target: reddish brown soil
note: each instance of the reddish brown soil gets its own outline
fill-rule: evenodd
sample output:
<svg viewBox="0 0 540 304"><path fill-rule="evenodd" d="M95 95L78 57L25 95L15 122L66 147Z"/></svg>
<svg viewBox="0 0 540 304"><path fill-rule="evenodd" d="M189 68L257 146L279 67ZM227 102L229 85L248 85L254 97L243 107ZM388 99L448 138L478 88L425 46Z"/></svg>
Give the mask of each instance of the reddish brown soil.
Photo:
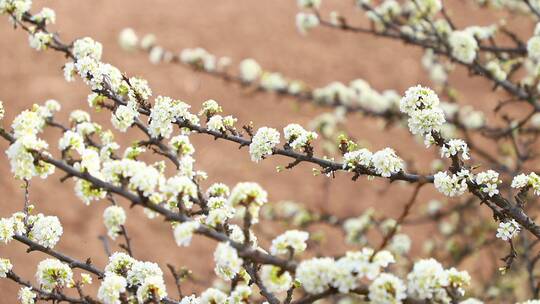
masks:
<svg viewBox="0 0 540 304"><path fill-rule="evenodd" d="M36 1L37 6L47 5L57 10L58 23L54 26L66 41L89 35L104 44L104 60L109 61L130 75L139 75L149 80L155 93L172 96L188 101L196 108L206 99L212 98L221 102L227 112L236 115L243 124L251 120L258 126L282 127L290 122L306 123L322 110L304 105L298 110L293 101L263 94L254 95L239 88L177 66L165 65L152 66L144 54L126 54L117 45L117 33L127 25L142 33L154 32L162 44L173 49L201 46L217 54L230 56L236 62L245 57L254 57L266 67L303 80L315 87L336 80L347 82L356 78L365 78L377 89L393 88L401 92L408 87L420 83L429 84L419 62L421 52L415 48L371 37L320 29L307 36L300 36L295 30L294 19L297 9L293 0L265 1L241 0L234 1L190 0L116 1L95 0L91 1ZM331 183L331 194L328 203L322 199L323 177L312 177L310 165L300 165L291 171L275 174L275 165L285 165L287 160L276 157L257 165L251 162L245 149L241 150L229 143L217 142L202 136L194 136L198 166L208 172L211 182L222 181L230 185L247 180L257 181L268 190L272 201L289 199L334 212L341 216L355 214L370 206L395 217L406 200L404 194L413 191L396 184L388 187L386 182L351 181L348 175L339 174ZM65 60L55 52L37 52L29 48L26 34L11 27L4 16L0 25L0 100L4 101L8 113L4 125L23 109L51 98L61 101L63 110L59 118L64 121L70 111L78 108L89 110L86 103L87 89L81 82L65 83L60 69ZM46 181L33 180L31 184L31 199L39 212L60 216L66 232L56 248L82 260L90 256L97 266L104 267L106 257L97 236L106 232L100 220L105 204L97 203L91 208L84 206L74 195L72 182L60 183L60 174ZM128 225L137 258L157 260L165 270L165 263L188 266L199 278L206 279L212 275L211 256L215 243L197 237L189 250L174 246L170 226L158 220L148 221L137 208L129 212ZM407 159L430 154L420 145L411 140L406 131L397 131L381 136L379 122L357 116L350 117L348 128L356 137L367 141L375 148L393 146ZM7 216L21 208L23 201L21 183L12 179L6 156L0 156L0 216ZM468 101L483 109L490 109L496 101L489 92L489 86L482 80L467 80L465 71L460 71L451 78L456 87L462 90L461 101ZM37 253L25 254L23 246L14 242L7 246L0 246L0 256L11 258L17 272L32 280L36 264L44 255ZM0 303L15 303L17 285L0 279ZM483 13L476 13L474 22L486 25L493 19ZM472 23L462 9L456 10L460 26ZM348 0L340 8L350 16L360 17L360 12L352 10ZM434 194L428 185L419 197L424 202ZM338 240L328 239L326 246L339 253ZM429 170L428 161L419 161L414 166L425 172ZM95 120L108 123L108 115L96 113ZM429 234L429 226L414 231L419 236ZM57 139L57 131L51 130L46 138ZM121 138L120 142L129 143L131 139ZM0 150L8 147L2 140ZM472 266L468 269L474 272L479 266Z"/></svg>

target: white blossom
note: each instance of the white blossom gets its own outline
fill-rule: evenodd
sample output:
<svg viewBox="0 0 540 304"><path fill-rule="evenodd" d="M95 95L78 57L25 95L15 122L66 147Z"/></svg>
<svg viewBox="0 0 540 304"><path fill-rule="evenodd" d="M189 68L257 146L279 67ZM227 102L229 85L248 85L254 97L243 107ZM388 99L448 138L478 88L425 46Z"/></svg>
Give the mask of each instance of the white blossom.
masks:
<svg viewBox="0 0 540 304"><path fill-rule="evenodd" d="M25 224L25 219L27 215L23 212L14 212L10 218L13 224L13 230L15 234L26 234L27 232L27 228ZM33 216L29 216L30 219Z"/></svg>
<svg viewBox="0 0 540 304"><path fill-rule="evenodd" d="M134 98L134 99L146 101L147 100L152 96L152 92L151 88L150 88L147 80L140 78L134 77L130 77L129 80L130 87L129 96ZM138 109L135 105L132 109L136 110Z"/></svg>
<svg viewBox="0 0 540 304"><path fill-rule="evenodd" d="M175 152L182 156L188 155L192 155L195 151L194 147L191 143L188 136L184 135L177 135L172 138L169 142L169 146L171 146Z"/></svg>
<svg viewBox="0 0 540 304"><path fill-rule="evenodd" d="M125 278L114 273L107 273L104 279L102 282L98 291L97 298L105 304L118 304L122 303L120 299L120 294L126 292L127 282Z"/></svg>
<svg viewBox="0 0 540 304"><path fill-rule="evenodd" d="M66 151L72 149L80 153L85 149L85 145L83 137L80 134L70 130L66 130L68 131L64 132L62 137L60 138L58 146L61 151Z"/></svg>
<svg viewBox="0 0 540 304"><path fill-rule="evenodd" d="M132 50L136 49L136 48L138 44L138 39L137 35L133 29L131 28L125 28L120 32L118 40L121 47L125 50L131 51Z"/></svg>
<svg viewBox="0 0 540 304"><path fill-rule="evenodd" d="M241 284L243 285L237 285L230 295L227 303L230 304L245 304L250 302L249 299L252 293L252 290L250 286L245 285Z"/></svg>
<svg viewBox="0 0 540 304"><path fill-rule="evenodd" d="M105 198L106 194L104 190L95 187L92 183L87 181L83 179L77 179L75 185L75 192L78 197L82 200L84 204L88 205L94 200L99 200Z"/></svg>
<svg viewBox="0 0 540 304"><path fill-rule="evenodd" d="M248 58L241 61L239 66L240 70L240 75L241 79L245 82L250 83L256 80L260 77L262 73L262 69L260 65L253 59L252 58Z"/></svg>
<svg viewBox="0 0 540 304"><path fill-rule="evenodd" d="M13 266L11 263L9 259L1 258L0 259L0 278L6 278L7 274L12 270Z"/></svg>
<svg viewBox="0 0 540 304"><path fill-rule="evenodd" d="M513 188L517 188L519 189L528 186L529 182L529 176L525 174L522 173L514 177L512 181L511 187Z"/></svg>
<svg viewBox="0 0 540 304"><path fill-rule="evenodd" d="M150 116L149 132L153 137L157 137L161 136L166 138L170 137L173 130L172 123L177 119L183 119L190 120L192 117L188 110L189 110L190 106L182 101L172 99L168 97L158 96L152 109Z"/></svg>
<svg viewBox="0 0 540 304"><path fill-rule="evenodd" d="M473 35L469 32L465 31L454 31L449 35L448 41L451 47L452 51L452 56L458 60L468 64L472 63L476 57L476 53L478 49L478 44L476 40Z"/></svg>
<svg viewBox="0 0 540 304"><path fill-rule="evenodd" d="M92 278L89 274L85 273L81 273L81 283L87 285L93 284L92 283Z"/></svg>
<svg viewBox="0 0 540 304"><path fill-rule="evenodd" d="M176 204L184 204L182 205L190 210L193 204L192 199L197 197L197 186L191 179L186 176L177 175L170 178L166 180L161 182L160 186L160 190L165 194L175 200L179 199L180 201L176 202Z"/></svg>
<svg viewBox="0 0 540 304"><path fill-rule="evenodd" d="M265 287L271 292L275 293L284 292L288 290L291 286L292 282L292 278L288 271L282 271L279 267L272 265L265 265L261 267L261 279Z"/></svg>
<svg viewBox="0 0 540 304"><path fill-rule="evenodd" d="M12 124L13 132L14 137L18 139L26 136L35 136L42 131L45 124L45 117L42 116L40 112L41 107L36 106L31 110L25 110L18 115L14 120Z"/></svg>
<svg viewBox="0 0 540 304"><path fill-rule="evenodd" d="M158 301L158 302L167 296L166 287L162 277L158 276L150 276L144 280L141 286L137 290L137 298L140 303L145 303L150 299L154 299Z"/></svg>
<svg viewBox="0 0 540 304"><path fill-rule="evenodd" d="M90 148L88 149L84 149L81 154L81 156L80 169L81 169L89 173L94 176L100 176L100 171L101 165L99 153L94 149Z"/></svg>
<svg viewBox="0 0 540 304"><path fill-rule="evenodd" d="M527 175L522 173L514 177L512 182L511 187L515 188L520 189L527 187L531 187L533 190L535 195L540 195L540 176L533 172L532 172Z"/></svg>
<svg viewBox="0 0 540 304"><path fill-rule="evenodd" d="M496 237L501 239L505 241L509 240L513 238L520 232L521 228L519 224L513 219L505 222L500 222L498 227Z"/></svg>
<svg viewBox="0 0 540 304"><path fill-rule="evenodd" d="M465 141L464 141L460 139L450 139L441 149L441 157L444 157L449 158L456 155L461 152L461 155L464 160L468 160L470 158L469 155L469 149Z"/></svg>
<svg viewBox="0 0 540 304"><path fill-rule="evenodd" d="M31 9L32 4L32 0L2 0L4 1L0 1L0 13L12 13L15 17L17 20L21 20L23 15Z"/></svg>
<svg viewBox="0 0 540 304"><path fill-rule="evenodd" d="M295 253L300 253L304 251L307 247L306 242L310 236L307 232L296 230L289 230L272 240L272 244L270 250L273 255L285 254L289 254L289 250L291 250Z"/></svg>
<svg viewBox="0 0 540 304"><path fill-rule="evenodd" d="M486 170L488 171L478 173L475 180L477 184L481 187L482 192L486 193L491 197L494 195L499 193L499 190L497 188L498 184L502 182L498 179L499 175L500 174L493 170Z"/></svg>
<svg viewBox="0 0 540 304"><path fill-rule="evenodd" d="M365 240L364 232L365 233L369 227L370 228L372 224L372 220L373 210L371 209L364 213L360 216L354 218L350 218L346 220L343 224L343 228L346 234L346 242L353 244L362 244Z"/></svg>
<svg viewBox="0 0 540 304"><path fill-rule="evenodd" d="M77 124L85 122L90 122L91 120L90 115L88 112L81 110L75 110L70 113L69 120L71 122Z"/></svg>
<svg viewBox="0 0 540 304"><path fill-rule="evenodd" d="M437 172L434 176L434 185L437 190L445 195L450 197L459 196L465 193L466 190L468 189L466 176L468 176L468 172L462 171L461 174L454 174L448 175L448 172Z"/></svg>
<svg viewBox="0 0 540 304"><path fill-rule="evenodd" d="M235 224L231 224L229 227L229 236L232 241L243 244L245 240L245 236L242 228L239 226ZM251 230L250 233L250 239L254 241L255 236Z"/></svg>
<svg viewBox="0 0 540 304"><path fill-rule="evenodd" d="M325 86L314 90L313 91L313 97L316 102L324 104L333 105L338 101L346 105L351 104L356 97L358 98L360 102L364 105L362 101L366 101L362 98L366 94L355 96L355 92L354 88L347 87L346 85L340 82L333 82ZM352 81L351 86L356 82Z"/></svg>
<svg viewBox="0 0 540 304"><path fill-rule="evenodd" d="M127 278L128 285L133 286L140 285L144 283L147 278L156 276L163 278L163 272L156 263L150 262L138 261L134 261L131 267L127 273Z"/></svg>
<svg viewBox="0 0 540 304"><path fill-rule="evenodd" d="M317 16L313 14L300 12L296 16L296 26L298 30L301 34L306 34L308 30L318 26L320 22Z"/></svg>
<svg viewBox="0 0 540 304"><path fill-rule="evenodd" d="M214 115L223 111L221 106L218 103L218 102L212 99L210 99L203 102L201 112L200 110L199 115L205 115L209 117L213 116Z"/></svg>
<svg viewBox="0 0 540 304"><path fill-rule="evenodd" d="M40 176L41 178L45 178L54 172L54 166L41 160L36 161L32 153L29 152L29 148L35 151L45 150L49 147L46 142L31 135L27 135L18 139L6 150L6 154L10 160L11 170L16 178L23 179L30 179L35 176Z"/></svg>
<svg viewBox="0 0 540 304"><path fill-rule="evenodd" d="M473 108L469 106L464 106L466 107L461 108L458 117L461 123L468 129L469 129L473 130L482 128L485 125L486 121L484 113L481 111L477 111L473 109Z"/></svg>
<svg viewBox="0 0 540 304"><path fill-rule="evenodd" d="M402 159L398 157L393 149L389 148L385 148L374 153L372 157L372 162L375 169L376 173L384 177L389 177L393 174L400 172L404 168L404 164Z"/></svg>
<svg viewBox="0 0 540 304"><path fill-rule="evenodd" d="M227 302L227 295L223 292L217 289L213 288L209 288L202 292L202 293L200 297L200 302L197 303L199 304L226 304Z"/></svg>
<svg viewBox="0 0 540 304"><path fill-rule="evenodd" d="M402 302L406 297L406 287L402 280L392 274L382 273L373 281L369 287L369 291L368 295L371 302L377 304L389 303L393 303L397 304Z"/></svg>
<svg viewBox="0 0 540 304"><path fill-rule="evenodd" d="M412 270L407 276L408 282L408 293L415 298L422 300L426 300L439 301L447 297L444 287L448 285L447 276L441 264L433 258L429 259L424 259L415 263Z"/></svg>
<svg viewBox="0 0 540 304"><path fill-rule="evenodd" d="M237 251L227 243L222 242L218 244L214 253L214 260L216 264L214 269L216 274L221 278L228 281L233 279L240 271L243 263L242 259L238 256Z"/></svg>
<svg viewBox="0 0 540 304"><path fill-rule="evenodd" d="M400 111L410 114L420 109L427 109L436 108L440 104L440 100L435 92L429 88L418 85L417 86L409 88L405 93L404 97L400 99Z"/></svg>
<svg viewBox="0 0 540 304"><path fill-rule="evenodd" d="M207 127L209 130L222 133L226 131L226 129L223 122L223 117L220 115L213 115L209 120L207 123Z"/></svg>
<svg viewBox="0 0 540 304"><path fill-rule="evenodd" d="M33 223L32 229L30 230L29 237L30 239L43 246L49 248L53 248L58 242L63 232L63 229L59 220L57 216L44 216L40 214Z"/></svg>
<svg viewBox="0 0 540 304"><path fill-rule="evenodd" d="M206 192L206 196L211 197L228 197L230 193L230 191L228 186L222 183L214 183L208 188Z"/></svg>
<svg viewBox="0 0 540 304"><path fill-rule="evenodd" d="M370 167L372 163L372 159L373 153L367 149L363 148L361 149L345 153L344 156L344 169L354 170L357 166Z"/></svg>
<svg viewBox="0 0 540 304"><path fill-rule="evenodd" d="M111 117L111 121L114 127L123 132L125 132L133 124L135 120L138 116L138 112L131 107L124 105L120 105L112 115Z"/></svg>
<svg viewBox="0 0 540 304"><path fill-rule="evenodd" d="M202 48L196 48L192 49L188 48L187 49L183 49L180 55L180 60L184 63L192 65L197 68L201 68L207 71L212 71L216 70L216 56L215 56Z"/></svg>
<svg viewBox="0 0 540 304"><path fill-rule="evenodd" d="M13 219L9 218L0 218L0 242L2 242L6 244L12 240L15 233L14 228L14 223Z"/></svg>
<svg viewBox="0 0 540 304"><path fill-rule="evenodd" d="M56 288L67 287L71 286L73 282L73 275L72 271L68 265L56 259L50 259L52 258L41 261L38 265L36 275L37 280L42 289L46 291L51 291Z"/></svg>
<svg viewBox="0 0 540 304"><path fill-rule="evenodd" d="M119 206L114 205L106 208L103 213L103 218L104 224L107 229L107 232L110 238L114 240L118 236L121 231L121 226L125 224L126 220L126 214L123 208Z"/></svg>
<svg viewBox="0 0 540 304"><path fill-rule="evenodd" d="M333 280L333 275L335 267L335 261L330 258L315 258L302 261L298 266L296 270L296 278L302 285L305 291L310 294L317 294L326 291L330 286Z"/></svg>
<svg viewBox="0 0 540 304"><path fill-rule="evenodd" d="M352 260L347 257L343 257L336 261L331 273L332 279L331 285L335 288L341 293L346 294L358 287L358 278L355 271L355 267Z"/></svg>
<svg viewBox="0 0 540 304"><path fill-rule="evenodd" d="M105 268L105 273L114 273L118 275L125 276L130 269L136 261L136 260L127 254L122 252L114 252L109 258L109 262Z"/></svg>
<svg viewBox="0 0 540 304"><path fill-rule="evenodd" d="M389 245L389 250L390 250L395 253L401 255L405 254L409 252L411 247L411 240L409 236L405 234L396 234L392 239Z"/></svg>
<svg viewBox="0 0 540 304"><path fill-rule="evenodd" d="M32 287L23 287L19 290L18 295L18 300L19 298L21 304L34 304L36 299L37 295L36 293L32 291Z"/></svg>
<svg viewBox="0 0 540 304"><path fill-rule="evenodd" d="M77 74L76 67L74 62L68 62L64 65L63 69L64 73L64 77L67 82L71 82L75 80L75 75Z"/></svg>
<svg viewBox="0 0 540 304"><path fill-rule="evenodd" d="M256 183L250 182L244 182L242 183L238 183L232 190L227 203L230 206L234 208L247 208L248 212L250 212L252 219L252 223L256 223L258 220L258 214L260 207L264 205L268 200L267 193L261 186Z"/></svg>
<svg viewBox="0 0 540 304"><path fill-rule="evenodd" d="M411 113L408 122L409 128L412 134L429 135L433 131L439 131L445 122L444 112L439 108L435 108L429 109L425 109L417 110Z"/></svg>
<svg viewBox="0 0 540 304"><path fill-rule="evenodd" d="M52 34L43 32L39 31L29 35L29 43L30 47L39 51L46 50L50 43L52 42L53 36Z"/></svg>
<svg viewBox="0 0 540 304"><path fill-rule="evenodd" d="M261 127L263 128L258 129L255 135L253 136L251 144L249 146L249 152L251 156L251 161L257 162L261 160L265 157L273 154L273 150L280 142L280 134L276 129L265 127Z"/></svg>
<svg viewBox="0 0 540 304"><path fill-rule="evenodd" d="M467 271L460 271L453 267L445 271L446 273L447 279L448 281L448 285L456 291L460 296L464 296L465 292L464 286L466 288L469 284L470 286L471 278Z"/></svg>
<svg viewBox="0 0 540 304"><path fill-rule="evenodd" d="M540 36L533 36L528 40L527 45L527 53L529 57L529 58L537 60L540 59Z"/></svg>
<svg viewBox="0 0 540 304"><path fill-rule="evenodd" d="M163 48L159 46L154 46L150 49L149 56L149 61L153 64L158 64L162 61L165 52Z"/></svg>
<svg viewBox="0 0 540 304"><path fill-rule="evenodd" d="M46 25L55 23L56 19L56 15L55 11L47 7L43 7L40 12L35 14L32 16L32 20L36 21L36 22L45 24Z"/></svg>
<svg viewBox="0 0 540 304"><path fill-rule="evenodd" d="M269 91L275 91L279 92L284 91L287 89L287 82L286 80L280 73L276 72L264 72L261 77L260 82L260 86L266 90Z"/></svg>
<svg viewBox="0 0 540 304"><path fill-rule="evenodd" d="M193 221L188 221L176 225L174 229L174 237L176 242L178 246L188 246L191 242L192 237L195 230L199 228L200 224L199 222Z"/></svg>
<svg viewBox="0 0 540 304"><path fill-rule="evenodd" d="M284 137L287 142L291 148L296 149L302 149L306 147L314 140L319 136L314 132L306 131L303 127L298 124L288 124L284 129Z"/></svg>
<svg viewBox="0 0 540 304"><path fill-rule="evenodd" d="M372 248L365 247L360 251L348 251L345 256L339 259L340 268L347 268L347 277L353 274L356 279L366 278L373 281L381 272L381 267L386 267L391 263L395 262L393 255L389 252L385 250L380 251L376 253ZM355 286L351 285L349 287L353 288Z"/></svg>
<svg viewBox="0 0 540 304"><path fill-rule="evenodd" d="M486 65L486 68L496 80L500 81L504 81L507 77L507 74L503 69L500 64L496 61L492 60L493 61L489 61Z"/></svg>
<svg viewBox="0 0 540 304"><path fill-rule="evenodd" d="M85 38L78 39L74 42L73 47L73 53L76 58L79 59L86 57L88 57L94 60L100 60L101 58L103 49L101 43L98 42L89 37L83 37Z"/></svg>

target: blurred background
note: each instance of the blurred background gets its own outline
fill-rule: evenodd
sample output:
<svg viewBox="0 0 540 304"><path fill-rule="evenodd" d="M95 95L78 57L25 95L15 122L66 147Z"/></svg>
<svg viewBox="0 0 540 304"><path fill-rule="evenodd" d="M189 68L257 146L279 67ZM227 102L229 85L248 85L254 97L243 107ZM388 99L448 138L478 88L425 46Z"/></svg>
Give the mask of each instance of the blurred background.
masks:
<svg viewBox="0 0 540 304"><path fill-rule="evenodd" d="M104 44L104 62L110 62L129 75L142 77L149 81L155 95L165 95L184 100L192 105L196 112L203 101L213 99L219 101L226 113L238 117L240 125L252 121L256 127L267 126L280 129L292 121L306 125L314 118L328 110L305 104L298 105L293 99L253 92L177 65L164 64L152 65L144 53L127 53L121 50L117 42L118 33L125 27L133 27L139 34L150 33L157 35L158 43L172 50L201 46L219 56L230 56L234 64L247 57L255 58L264 68L281 72L285 75L302 80L314 87L337 81L347 82L359 78L365 79L377 90L395 89L401 95L406 88L418 84L431 85L420 63L422 50L393 41L318 28L305 37L296 31L294 19L298 9L294 0L255 1L251 0L156 0L150 1L108 0L47 1L35 0L33 12L46 5L57 12L57 23L50 28L58 32L65 42L88 35ZM321 211L332 212L339 216L352 216L372 207L384 215L397 217L413 189L398 183L389 185L386 181L351 181L349 175L339 174L333 179L313 175L310 165L302 164L292 169L276 174L276 165L287 165L288 159L273 157L258 164L251 162L246 149L238 150L237 146L193 134L198 169L207 171L209 175L206 185L219 181L232 186L241 181L257 181L267 190L271 201L292 200ZM32 105L50 99L57 99L64 106L57 120L65 122L73 109L90 110L85 99L89 92L83 82L65 83L61 69L66 60L59 54L51 51L37 52L29 48L27 34L13 28L5 16L0 23L0 100L4 101L7 115L2 123L7 126L16 114ZM107 204L98 201L91 207L85 206L74 194L72 181L60 182L58 173L46 181L36 179L31 181L30 199L38 212L59 216L65 231L57 249L81 260L91 257L97 267L104 268L107 258L98 236L106 234L101 215ZM170 226L158 219L148 220L139 208L129 209L127 227L133 242L134 255L137 259L157 261L166 273L166 263L187 267L201 280L210 284L214 277L212 258L215 243L197 236L190 248L178 248L174 243ZM346 124L347 131L373 149L392 147L407 161L414 160L408 166L428 174L435 150L427 150L410 136L406 129L395 129L382 133L383 125L379 120L352 114ZM450 78L452 85L459 90L459 102L472 104L478 109L491 110L498 100L487 82L478 78L468 79L466 71L458 69ZM12 178L6 156L2 153L0 157L0 218L22 209L24 191L20 182ZM0 246L0 256L10 258L15 266L14 271L33 281L36 264L45 257L39 253L25 254L25 247L13 241L9 246ZM446 1L459 27L474 24L489 25L502 16L476 9L465 1ZM323 13L335 9L356 20L367 19L360 11L353 8L352 1L326 0L323 4ZM436 228L432 225L404 227L404 232L413 235L413 253L422 256L421 244ZM0 303L15 303L18 286L8 280L0 280ZM335 232L336 236L323 240L323 253L336 254L343 252L342 237ZM261 244L266 245L280 231L281 227L259 225ZM474 256L461 267L468 269L475 279L481 279L483 263L478 263ZM422 188L419 198L421 202L441 197L429 186ZM56 151L57 130L49 130L44 137L51 140L52 151ZM93 114L93 120L109 125L110 113ZM514 20L525 33L532 34L532 22ZM121 137L118 132L118 141L127 145L133 140L132 135ZM199 290L204 287L189 284L184 291ZM4 151L9 145L0 140L0 150ZM175 296L172 284L168 291ZM173 279L167 274L169 285Z"/></svg>

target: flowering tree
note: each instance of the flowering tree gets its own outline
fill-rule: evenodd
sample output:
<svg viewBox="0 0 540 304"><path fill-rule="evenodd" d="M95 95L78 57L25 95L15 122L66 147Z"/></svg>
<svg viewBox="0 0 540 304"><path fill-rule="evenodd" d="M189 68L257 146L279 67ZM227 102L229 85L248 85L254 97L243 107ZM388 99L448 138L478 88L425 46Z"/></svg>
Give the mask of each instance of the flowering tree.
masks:
<svg viewBox="0 0 540 304"><path fill-rule="evenodd" d="M389 90L381 93L359 78L346 85L338 81L314 90L300 80L290 79L260 66L255 59L243 59L234 70L231 59L197 48L173 52L157 44L154 34L140 37L131 29L122 30L118 40L125 50L149 52L150 62L179 64L248 88L335 109L313 120L311 129L292 122L282 130L240 122L213 100L208 100L195 112L187 102L153 93L146 79L127 75L111 64L102 62L102 45L88 36L68 43L48 28L55 23L55 11L45 7L35 14L30 0L0 0L0 10L18 30L27 32L30 46L39 51L61 52L67 59L63 68L65 81L83 81L88 87L88 106L101 115L110 115L112 130L93 121L88 111L74 110L66 123L54 119L61 106L56 100L48 100L17 115L11 124L2 120L0 136L10 144L6 153L13 175L24 184L25 194L20 211L0 219L0 243L18 242L49 256L37 265L35 282L21 277L8 259L0 259L0 276L22 286L18 295L22 304L43 301L78 303L288 303L444 303L479 303L483 301L537 303L540 290L537 266L540 227L536 220L536 196L540 195L540 176L535 173L536 143L540 128L539 102L540 26L530 35L512 32L503 24L457 28L440 0L375 1L361 0L354 4L366 13L370 26L356 26L337 12L322 16L319 0L299 0L296 24L302 34L319 27L402 41L425 50L423 61L436 89L414 84L402 94ZM330 179L337 174L400 183L411 190L398 218L391 218L371 208L361 214L342 218L292 202L270 203L263 187L255 182L240 182L231 187L219 182L207 185L208 175L195 166L194 149L190 137L195 134L228 141L246 149L251 160L257 163L278 154L290 161L276 170L293 170L299 163L311 163L314 174ZM54 249L64 231L59 217L40 213L28 200L32 178L46 178L61 172L61 180L74 180L76 195L89 207L108 203L102 217L110 240L120 242L123 251L110 252L107 238L102 238L109 261L103 268ZM162 218L170 227L177 246L189 246L194 235L216 240L213 265L221 284L206 282L203 292L186 295L182 283L193 279L188 270L167 265L177 291L166 288L164 271L157 263L135 259L126 225L127 215L123 201L144 210L149 219ZM438 156L431 169L414 170L390 147L374 151L345 132L345 118L356 113L386 122L393 127L405 126ZM447 77L457 65L468 69L472 76L486 78L505 99L494 106L495 122L489 124L484 113L459 103ZM540 19L540 2L535 0L477 0L480 9L498 9L533 23ZM502 260L490 271L491 279L471 284L471 276L459 267L463 259L486 248ZM411 238L399 230L406 224L443 221L437 234L426 245L427 259L411 251ZM311 225L326 225L343 231L349 250L331 257L320 252L319 236L310 232ZM428 202L426 212L414 215L420 190L432 187L452 201L445 205L439 201ZM269 246L260 245L257 227L260 222L282 222L289 230L272 236ZM133 129L141 131L139 140L123 150L113 137ZM52 127L63 132L54 153L41 134ZM163 159L154 163L142 160L151 152ZM522 293L507 286L522 283ZM0 103L0 120L4 115L4 105ZM516 113L505 113L511 106ZM78 277L73 269L83 271Z"/></svg>

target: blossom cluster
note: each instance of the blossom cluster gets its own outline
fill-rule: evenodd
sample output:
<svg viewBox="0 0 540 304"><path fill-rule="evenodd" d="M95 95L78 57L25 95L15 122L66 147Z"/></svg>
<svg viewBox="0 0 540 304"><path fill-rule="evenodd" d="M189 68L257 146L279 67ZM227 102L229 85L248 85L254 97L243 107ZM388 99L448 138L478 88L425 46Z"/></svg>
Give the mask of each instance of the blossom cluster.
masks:
<svg viewBox="0 0 540 304"><path fill-rule="evenodd" d="M513 238L518 234L521 229L519 224L513 219L505 222L501 221L499 224L497 231L496 237L501 239L505 241L509 240Z"/></svg>
<svg viewBox="0 0 540 304"><path fill-rule="evenodd" d="M328 257L308 259L301 262L296 271L296 279L301 283L303 288L310 294L316 294L321 293L332 287L336 288L342 293L346 293L358 287L359 282L363 277L373 281L380 273L382 269L395 262L393 255L387 251L376 252L372 249L367 247L357 252L347 252L345 256L337 260Z"/></svg>
<svg viewBox="0 0 540 304"><path fill-rule="evenodd" d="M413 269L407 276L408 282L408 293L420 299L446 303L451 301L451 296L447 293L446 288L454 290L461 295L465 292L463 288L469 286L471 278L468 273L464 271L459 271L454 268L445 270L439 262L434 259L426 259L415 262Z"/></svg>
<svg viewBox="0 0 540 304"><path fill-rule="evenodd" d="M8 273L12 270L13 266L10 261L9 259L1 258L0 259L0 278L6 278L7 274Z"/></svg>
<svg viewBox="0 0 540 304"><path fill-rule="evenodd" d="M17 212L8 218L0 218L0 241L6 244L13 240L14 236L19 235L27 235L29 239L46 248L54 248L59 241L63 233L63 228L57 216L46 216L40 213L35 215L30 214L26 214L22 212Z"/></svg>
<svg viewBox="0 0 540 304"><path fill-rule="evenodd" d="M298 124L289 124L283 129L284 137L288 145L292 148L298 150L304 149L308 147L314 139L315 140L318 136L316 132L306 131L303 127Z"/></svg>
<svg viewBox="0 0 540 304"><path fill-rule="evenodd" d="M434 185L437 190L447 196L452 197L459 196L465 193L468 188L467 181L470 177L470 172L467 170L462 170L455 174L444 172L439 172L434 175Z"/></svg>
<svg viewBox="0 0 540 304"><path fill-rule="evenodd" d="M143 303L149 300L155 300L159 301L167 296L166 287L164 282L163 273L157 264L150 262L139 261L124 253L117 252L110 255L109 262L105 268L105 276L98 290L98 299L106 304L113 304L120 303L120 297L129 288L136 291L136 296L133 300Z"/></svg>
<svg viewBox="0 0 540 304"><path fill-rule="evenodd" d="M438 132L446 121L442 109L439 107L440 101L436 93L431 89L419 86L409 88L406 92L404 96L400 101L400 110L409 115L408 123L410 131L414 134L425 136L427 144L433 142L432 132Z"/></svg>
<svg viewBox="0 0 540 304"><path fill-rule="evenodd" d="M261 127L263 128L258 129L252 139L249 149L250 154L253 161L257 162L261 160L265 157L273 154L273 150L280 142L280 133L276 129L265 127Z"/></svg>
<svg viewBox="0 0 540 304"><path fill-rule="evenodd" d="M70 287L74 284L73 277L73 273L70 267L66 264L56 259L49 258L44 260L39 263L37 267L36 278L41 288L46 291L51 291L58 288Z"/></svg>
<svg viewBox="0 0 540 304"><path fill-rule="evenodd" d="M450 139L441 149L441 157L444 157L449 158L453 156L457 156L460 152L461 154L462 159L467 160L470 158L469 155L469 149L465 141L464 141L460 139Z"/></svg>
<svg viewBox="0 0 540 304"><path fill-rule="evenodd" d="M528 174L523 174L523 173L518 175L513 178L511 185L512 188L521 189L523 189L532 188L535 195L540 195L540 176L533 172L532 172Z"/></svg>
<svg viewBox="0 0 540 304"><path fill-rule="evenodd" d="M307 232L295 230L290 230L275 238L272 242L272 245L270 249L270 252L275 255L283 254L296 253L300 253L304 251L307 247L306 242L310 235Z"/></svg>
<svg viewBox="0 0 540 304"><path fill-rule="evenodd" d="M126 215L124 210L122 207L113 205L105 209L103 214L104 224L107 229L108 235L114 240L118 235L121 231L121 227L125 224L126 220Z"/></svg>
<svg viewBox="0 0 540 304"><path fill-rule="evenodd" d="M45 178L54 172L54 167L38 158L36 158L36 153L40 153L44 155L51 155L46 151L48 144L37 136L41 133L47 121L52 119L54 113L60 109L60 105L54 100L48 100L43 106L34 105L31 110L26 110L20 113L14 120L12 124L13 134L15 140L5 152L10 161L11 169L15 176L20 179L30 179L35 176L39 176Z"/></svg>
<svg viewBox="0 0 540 304"><path fill-rule="evenodd" d="M384 177L388 177L403 170L405 165L402 159L398 157L393 149L389 148L385 148L374 153L364 148L352 151L344 154L344 161L343 168L353 171L359 168L373 168L376 174L378 174Z"/></svg>
<svg viewBox="0 0 540 304"><path fill-rule="evenodd" d="M490 197L494 195L499 193L498 186L501 182L499 179L499 173L493 170L486 170L488 171L478 173L476 176L475 180L477 184L481 187L482 192L487 193Z"/></svg>

